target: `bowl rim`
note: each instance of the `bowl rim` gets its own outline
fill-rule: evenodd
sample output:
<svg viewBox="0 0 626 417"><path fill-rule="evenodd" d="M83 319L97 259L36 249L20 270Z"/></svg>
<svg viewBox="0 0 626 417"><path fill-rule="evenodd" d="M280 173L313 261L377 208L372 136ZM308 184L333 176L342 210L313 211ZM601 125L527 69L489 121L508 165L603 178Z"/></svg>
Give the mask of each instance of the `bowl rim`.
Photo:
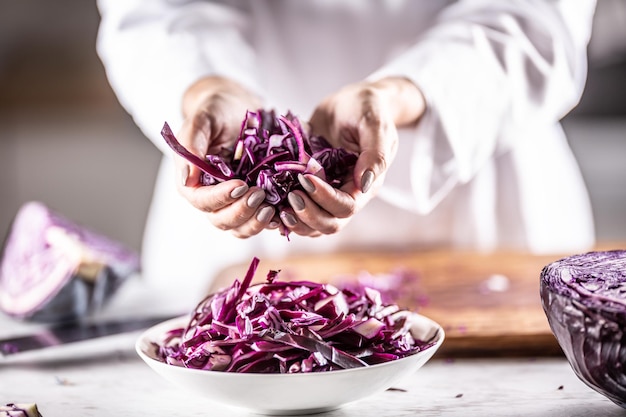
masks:
<svg viewBox="0 0 626 417"><path fill-rule="evenodd" d="M359 372L375 369L381 369L397 365L398 363L413 359L427 355L433 356L444 342L446 336L443 328L440 324L428 317L416 312L411 312L411 314L418 317L433 326L434 332L431 338L434 344L427 348L401 358L364 367L317 372L295 373L260 373L228 372L189 368L170 364L151 356L144 348L151 342L150 337L162 333L168 329L172 329L174 325L188 320L188 315L181 316L166 320L151 327L143 331L136 340L135 345L135 349L138 355L147 363L152 366L163 366L169 369L174 369L181 370L181 372L217 375L224 378L299 378L306 376L308 378L321 378L330 375L336 375Z"/></svg>

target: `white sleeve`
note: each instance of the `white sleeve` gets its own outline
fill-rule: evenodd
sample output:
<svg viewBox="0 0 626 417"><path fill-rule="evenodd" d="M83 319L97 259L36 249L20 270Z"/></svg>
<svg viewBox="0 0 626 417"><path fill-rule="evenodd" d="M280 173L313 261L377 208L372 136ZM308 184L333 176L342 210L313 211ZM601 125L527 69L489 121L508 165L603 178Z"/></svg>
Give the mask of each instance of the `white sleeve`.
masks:
<svg viewBox="0 0 626 417"><path fill-rule="evenodd" d="M161 150L170 152L159 133L166 120L176 132L182 123L181 105L183 93L195 80L207 75L225 75L239 82L253 91L261 94L258 81L255 77L254 64L255 56L247 37L248 17L244 9L222 3L182 0L98 0L101 21L97 41L97 51L104 65L108 79L121 104L132 116L139 127Z"/></svg>
<svg viewBox="0 0 626 417"><path fill-rule="evenodd" d="M587 72L587 49L595 5L595 0L565 0L507 1L467 0L457 2L443 11L431 28L411 47L369 77L375 79L387 76L406 76L419 86L426 99L428 108L417 129L411 132L410 152L414 155L410 164L409 189L401 190L385 187L395 201L422 214L431 211L452 188L471 180L477 171L494 155L511 148L512 144L506 142L506 130L535 123L554 124L578 103L583 90Z"/></svg>

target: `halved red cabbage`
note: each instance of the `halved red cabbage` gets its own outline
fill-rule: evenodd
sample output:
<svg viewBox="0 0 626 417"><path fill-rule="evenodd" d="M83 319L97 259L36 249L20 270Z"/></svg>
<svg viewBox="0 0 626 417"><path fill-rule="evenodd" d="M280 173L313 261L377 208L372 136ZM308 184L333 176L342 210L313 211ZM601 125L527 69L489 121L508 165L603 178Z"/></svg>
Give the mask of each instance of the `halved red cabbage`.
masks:
<svg viewBox="0 0 626 417"><path fill-rule="evenodd" d="M51 323L83 319L102 307L123 282L140 269L138 254L120 243L80 225L53 211L40 202L33 201L23 205L16 215L4 245L0 267L0 310L16 318Z"/></svg>
<svg viewBox="0 0 626 417"><path fill-rule="evenodd" d="M10 403L5 405L0 405L0 417L42 417L38 409L36 404L32 403L26 404L22 404Z"/></svg>
<svg viewBox="0 0 626 417"><path fill-rule="evenodd" d="M290 373L315 372L362 367L402 358L433 346L432 335L419 335L412 333L411 311L401 310L397 305L383 304L379 291L363 286L354 286L342 290L331 285L306 281L283 282L277 279L278 271L269 271L265 283L249 286L260 261L255 257L242 281L235 280L231 286L209 296L198 304L186 327L170 331L154 346L162 360L173 365L197 369L245 373Z"/></svg>
<svg viewBox="0 0 626 417"><path fill-rule="evenodd" d="M232 149L223 149L221 153L200 158L190 152L179 143L166 122L164 125L161 134L170 147L178 154L203 171L202 184L209 185L232 179L241 179L251 186L257 186L265 190L267 203L275 206L279 210L288 205L287 198L288 193L296 189L302 189L297 178L298 174L315 174L336 188L341 187L356 163L357 155L340 148L333 148L324 137L307 135L298 118L290 112L283 116L276 116L275 112L261 109L255 112L248 111L243 121L238 139Z"/></svg>
<svg viewBox="0 0 626 417"><path fill-rule="evenodd" d="M576 375L591 388L604 395L620 406L626 408L626 250L612 250L610 251L595 251L563 258L544 267L541 273L540 287L542 304L551 328Z"/></svg>

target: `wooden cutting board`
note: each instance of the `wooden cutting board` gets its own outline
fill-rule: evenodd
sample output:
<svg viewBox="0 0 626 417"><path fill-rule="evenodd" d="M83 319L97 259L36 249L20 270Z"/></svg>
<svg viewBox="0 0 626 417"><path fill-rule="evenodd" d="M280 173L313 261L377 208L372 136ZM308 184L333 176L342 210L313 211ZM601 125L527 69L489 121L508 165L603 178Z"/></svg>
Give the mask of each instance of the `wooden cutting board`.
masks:
<svg viewBox="0 0 626 417"><path fill-rule="evenodd" d="M414 273L415 278L404 282L396 303L402 307L414 310L438 322L446 331L446 340L437 355L450 357L473 356L550 356L563 354L550 329L542 307L539 292L540 273L544 266L565 256L539 256L521 253L503 252L486 254L469 252L430 250L402 253L352 253L298 256L281 259L262 259L253 282L262 282L270 269L281 270L279 278L283 280L306 280L335 283L349 279L356 280L357 275L365 271L376 279L388 279L383 276L397 270ZM214 284L213 289L229 286L234 279L242 279L248 267L247 264L230 267L220 273Z"/></svg>

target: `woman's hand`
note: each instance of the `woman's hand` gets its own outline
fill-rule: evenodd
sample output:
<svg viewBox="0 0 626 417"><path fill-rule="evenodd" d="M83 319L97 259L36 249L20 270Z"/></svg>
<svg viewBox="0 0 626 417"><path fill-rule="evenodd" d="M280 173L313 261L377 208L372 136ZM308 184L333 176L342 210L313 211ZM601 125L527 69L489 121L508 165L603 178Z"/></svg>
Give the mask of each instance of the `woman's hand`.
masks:
<svg viewBox="0 0 626 417"><path fill-rule="evenodd" d="M289 194L289 201L293 211L287 210L280 213L280 218L287 228L299 235L315 236L336 233L371 199L382 184L386 173L396 154L398 143L397 127L415 125L425 111L425 100L417 86L406 78L392 77L372 82L364 82L348 85L325 99L315 110L310 120L312 134L324 136L334 147L341 147L359 154L352 179L339 189L335 189L313 175L299 176L300 182L306 192L295 191Z"/></svg>
<svg viewBox="0 0 626 417"><path fill-rule="evenodd" d="M198 156L204 159L207 154L218 154L223 147L233 147L241 129L241 123L248 110L260 108L260 99L236 82L220 77L206 77L196 82L187 90L183 100L183 111L184 121L181 129L177 136L183 146ZM179 192L196 208L206 213L213 225L223 230L228 230L238 237L245 238L257 234L269 225L275 214L273 207L263 203L265 196L264 191L257 187L250 187L242 180L231 180L211 186L202 186L200 181L202 173L198 168L190 164L181 157L176 156L175 161L180 177L177 182Z"/></svg>

